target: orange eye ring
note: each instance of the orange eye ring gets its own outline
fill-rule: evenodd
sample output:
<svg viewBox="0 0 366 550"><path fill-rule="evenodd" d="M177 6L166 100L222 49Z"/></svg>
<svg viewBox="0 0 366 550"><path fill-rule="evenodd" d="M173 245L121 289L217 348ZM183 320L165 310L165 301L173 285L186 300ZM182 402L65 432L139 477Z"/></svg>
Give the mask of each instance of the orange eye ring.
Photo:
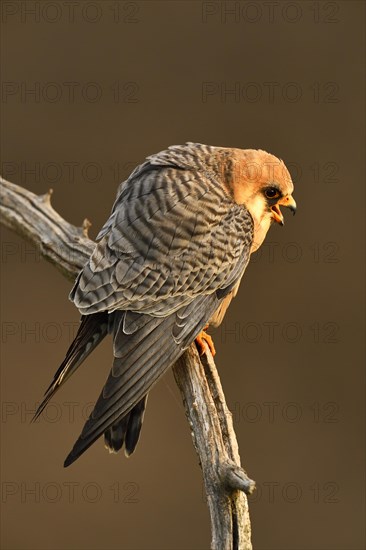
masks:
<svg viewBox="0 0 366 550"><path fill-rule="evenodd" d="M265 196L269 199L273 199L279 197L280 195L279 191L274 187L270 187L265 190Z"/></svg>

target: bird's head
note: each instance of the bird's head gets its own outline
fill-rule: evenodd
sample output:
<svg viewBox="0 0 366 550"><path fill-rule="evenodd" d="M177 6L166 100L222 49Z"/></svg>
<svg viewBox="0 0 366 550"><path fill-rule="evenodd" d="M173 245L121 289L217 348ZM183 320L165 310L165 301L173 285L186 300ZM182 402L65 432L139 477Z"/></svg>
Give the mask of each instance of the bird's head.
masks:
<svg viewBox="0 0 366 550"><path fill-rule="evenodd" d="M294 215L296 211L296 203L292 196L294 188L290 174L283 161L273 155L261 150L248 150L234 149L234 153L230 155L226 164L226 183L236 203L244 205L250 213L257 228L267 232L272 222L284 225L284 219L280 207L288 207Z"/></svg>

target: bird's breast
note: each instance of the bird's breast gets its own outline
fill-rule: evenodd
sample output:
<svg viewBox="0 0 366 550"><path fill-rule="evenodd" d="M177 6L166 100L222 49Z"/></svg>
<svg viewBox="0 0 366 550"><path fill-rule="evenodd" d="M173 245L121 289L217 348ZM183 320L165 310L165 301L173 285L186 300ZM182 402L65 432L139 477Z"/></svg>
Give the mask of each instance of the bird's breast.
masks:
<svg viewBox="0 0 366 550"><path fill-rule="evenodd" d="M264 240L271 225L271 220L268 216L268 218L263 218L260 223L254 220L254 225L253 240L250 253L252 254L254 252L261 246Z"/></svg>

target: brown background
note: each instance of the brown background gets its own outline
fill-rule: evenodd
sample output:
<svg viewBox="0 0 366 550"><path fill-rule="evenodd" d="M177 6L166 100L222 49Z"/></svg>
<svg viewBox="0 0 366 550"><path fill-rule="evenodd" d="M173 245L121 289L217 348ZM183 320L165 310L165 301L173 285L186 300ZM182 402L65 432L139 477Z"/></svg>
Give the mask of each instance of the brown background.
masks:
<svg viewBox="0 0 366 550"><path fill-rule="evenodd" d="M76 225L86 216L93 222L92 237L108 216L118 183L146 155L187 140L218 145L267 149L287 161L294 176L298 215L287 219L285 228L272 227L266 245L248 268L238 297L232 305L222 329L216 331L217 361L229 406L233 412L243 463L260 488L250 502L254 546L259 550L354 550L364 548L364 452L363 295L362 231L364 211L362 72L363 2L279 2L270 10L267 2L111 2L89 2L40 2L35 15L27 11L35 7L35 2L3 2L2 172L7 178L40 194L53 187L55 209ZM71 285L19 238L4 229L2 245L2 547L7 550L156 549L208 549L210 541L208 513L202 495L201 476L180 399L170 373L151 393L142 438L134 457L127 461L123 455L108 456L100 440L74 465L65 471L61 464L80 431L90 402L96 399L111 363L110 341L106 341L59 394L40 422L29 426L31 412L62 359L79 316L67 297ZM236 85L239 95L224 94ZM37 95L23 94L38 85ZM75 97L67 95L73 81Z"/></svg>

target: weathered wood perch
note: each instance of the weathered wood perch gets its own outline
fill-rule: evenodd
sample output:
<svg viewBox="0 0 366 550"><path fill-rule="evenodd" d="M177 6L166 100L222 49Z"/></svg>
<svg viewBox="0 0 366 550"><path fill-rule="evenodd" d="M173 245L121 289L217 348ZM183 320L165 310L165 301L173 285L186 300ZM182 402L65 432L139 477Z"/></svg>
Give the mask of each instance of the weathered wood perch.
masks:
<svg viewBox="0 0 366 550"><path fill-rule="evenodd" d="M217 370L211 354L207 348L206 355L200 358L193 343L173 367L175 379L181 392L194 443L203 473L204 483L211 520L212 540L211 547L215 550L248 550L252 549L250 520L246 495L254 491L255 483L249 479L241 466L236 437L233 427L232 416L227 406ZM93 250L95 243L87 237L90 224L86 219L80 228L75 227L62 218L51 206L52 190L40 197L25 189L0 178L0 203L1 223L24 237L39 249L41 255L49 261L67 277L72 280L83 266Z"/></svg>

